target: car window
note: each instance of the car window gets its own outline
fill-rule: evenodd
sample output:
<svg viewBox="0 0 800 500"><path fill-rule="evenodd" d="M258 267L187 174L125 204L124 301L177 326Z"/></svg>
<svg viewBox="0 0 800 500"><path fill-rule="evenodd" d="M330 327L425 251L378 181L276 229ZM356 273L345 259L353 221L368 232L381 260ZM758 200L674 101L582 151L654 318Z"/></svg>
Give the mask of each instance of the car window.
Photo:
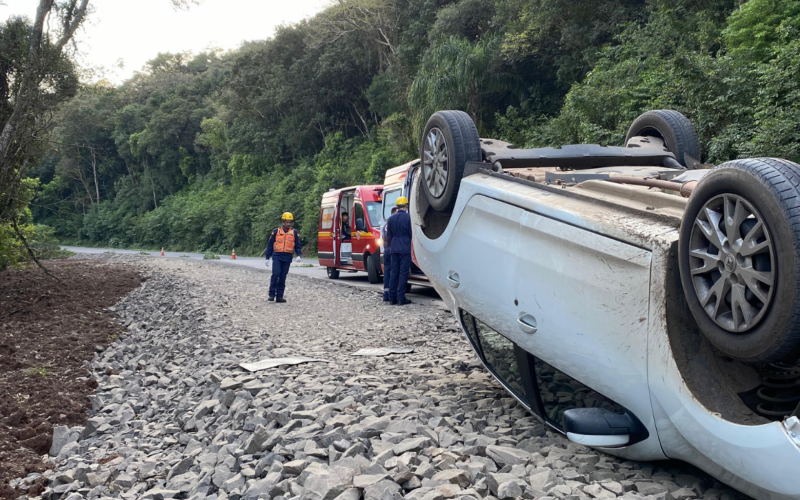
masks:
<svg viewBox="0 0 800 500"><path fill-rule="evenodd" d="M332 229L333 223L334 207L327 207L322 209L321 216L321 229Z"/></svg>
<svg viewBox="0 0 800 500"><path fill-rule="evenodd" d="M479 345L475 325L473 318L470 314L465 312L466 311L460 310L461 315L462 323L469 339L472 343L475 348L477 349Z"/></svg>
<svg viewBox="0 0 800 500"><path fill-rule="evenodd" d="M519 398L525 398L525 392L516 357L514 344L487 325L476 319L475 322L476 332L486 364Z"/></svg>
<svg viewBox="0 0 800 500"><path fill-rule="evenodd" d="M385 220L382 215L381 206L381 202L366 202L369 223L374 227L378 226L382 226Z"/></svg>
<svg viewBox="0 0 800 500"><path fill-rule="evenodd" d="M391 214L391 209L396 206L396 200L400 197L401 193L401 189L396 189L391 191L384 193L383 202L383 216L384 220L388 220Z"/></svg>
<svg viewBox="0 0 800 500"><path fill-rule="evenodd" d="M536 357L534 364L534 369L545 416L555 427L562 428L562 416L567 409L598 407L603 408L615 413L624 413L624 408L583 384Z"/></svg>

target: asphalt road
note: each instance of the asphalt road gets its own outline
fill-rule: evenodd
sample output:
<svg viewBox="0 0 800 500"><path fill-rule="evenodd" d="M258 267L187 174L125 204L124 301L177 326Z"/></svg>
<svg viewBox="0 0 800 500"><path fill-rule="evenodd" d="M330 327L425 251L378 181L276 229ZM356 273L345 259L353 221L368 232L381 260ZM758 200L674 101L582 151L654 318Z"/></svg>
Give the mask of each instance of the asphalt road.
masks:
<svg viewBox="0 0 800 500"><path fill-rule="evenodd" d="M333 282L339 284L382 292L383 284L370 284L366 273L358 272L340 272L340 279L334 280L329 279L325 268L319 266L318 260L303 258L301 263L293 262L290 269L290 274L296 274ZM158 251L146 251L100 248L62 246L67 250L78 253L110 253L142 255L147 255L154 258L169 259L203 260L203 253L168 252L162 257ZM263 271L267 271L264 257L237 257L234 261L230 255L218 255L219 260L211 260L205 261L217 264L252 268ZM433 301L440 302L440 298L433 288L428 287L414 286L408 295L410 299L422 302Z"/></svg>

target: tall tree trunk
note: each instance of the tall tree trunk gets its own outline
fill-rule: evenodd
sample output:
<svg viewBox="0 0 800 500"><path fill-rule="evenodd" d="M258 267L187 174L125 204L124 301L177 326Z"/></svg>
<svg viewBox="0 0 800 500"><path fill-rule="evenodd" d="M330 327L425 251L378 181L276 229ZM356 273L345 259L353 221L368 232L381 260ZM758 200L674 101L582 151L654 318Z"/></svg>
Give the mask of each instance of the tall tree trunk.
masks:
<svg viewBox="0 0 800 500"><path fill-rule="evenodd" d="M99 209L100 196L99 189L96 164L96 157L94 149L90 148L92 166L93 170L95 187L96 187L96 197L98 208Z"/></svg>
<svg viewBox="0 0 800 500"><path fill-rule="evenodd" d="M477 90L473 89L470 93L469 97L469 101L470 113L474 123L477 128L478 126L480 106L480 98Z"/></svg>
<svg viewBox="0 0 800 500"><path fill-rule="evenodd" d="M54 0L41 0L37 9L36 17L30 39L30 45L26 65L14 104L14 110L0 133L0 164L2 168L0 172L0 180L5 177L6 171L10 166L4 163L9 150L13 143L18 127L27 116L27 111L30 101L30 95L34 88L40 84L39 72L39 60L44 22L53 5Z"/></svg>
<svg viewBox="0 0 800 500"><path fill-rule="evenodd" d="M156 209L158 208L157 200L154 182L153 178L151 174L148 174L150 178L151 182L152 192L154 200L154 204Z"/></svg>
<svg viewBox="0 0 800 500"><path fill-rule="evenodd" d="M90 202L90 206L94 204L93 194L91 192L90 187L82 169L79 169L77 174L78 178L85 189L87 193L88 198Z"/></svg>

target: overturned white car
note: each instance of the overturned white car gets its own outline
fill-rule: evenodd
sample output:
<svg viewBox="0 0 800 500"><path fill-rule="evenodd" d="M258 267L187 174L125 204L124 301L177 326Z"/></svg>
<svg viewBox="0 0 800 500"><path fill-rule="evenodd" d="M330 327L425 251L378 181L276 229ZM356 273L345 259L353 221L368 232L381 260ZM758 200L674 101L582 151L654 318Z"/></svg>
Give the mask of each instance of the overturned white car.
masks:
<svg viewBox="0 0 800 500"><path fill-rule="evenodd" d="M800 499L800 365L800 166L785 160L764 158L731 161L712 169L700 169L698 140L691 124L680 112L660 110L645 113L632 124L625 147L575 146L521 150L500 141L481 139L468 114L456 111L437 112L427 123L421 148L421 161L411 195L415 255L419 265L457 317L479 357L500 382L528 409L571 440L635 460L679 459L694 464L720 480L756 498Z"/></svg>

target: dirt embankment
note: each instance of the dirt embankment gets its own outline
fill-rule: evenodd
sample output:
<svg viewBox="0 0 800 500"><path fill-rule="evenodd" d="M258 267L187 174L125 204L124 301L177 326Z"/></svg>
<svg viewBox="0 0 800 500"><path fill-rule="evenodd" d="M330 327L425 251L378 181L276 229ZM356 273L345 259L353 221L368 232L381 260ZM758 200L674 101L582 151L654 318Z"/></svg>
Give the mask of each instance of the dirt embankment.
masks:
<svg viewBox="0 0 800 500"><path fill-rule="evenodd" d="M87 397L98 385L82 365L93 358L95 351L111 343L124 330L115 320L115 314L106 310L143 280L133 268L73 260L49 261L47 266L60 282L37 270L10 269L0 274L0 499L19 497L7 484L14 478L45 470L46 466L40 457L50 451L53 425L81 425L88 418L89 401Z"/></svg>

